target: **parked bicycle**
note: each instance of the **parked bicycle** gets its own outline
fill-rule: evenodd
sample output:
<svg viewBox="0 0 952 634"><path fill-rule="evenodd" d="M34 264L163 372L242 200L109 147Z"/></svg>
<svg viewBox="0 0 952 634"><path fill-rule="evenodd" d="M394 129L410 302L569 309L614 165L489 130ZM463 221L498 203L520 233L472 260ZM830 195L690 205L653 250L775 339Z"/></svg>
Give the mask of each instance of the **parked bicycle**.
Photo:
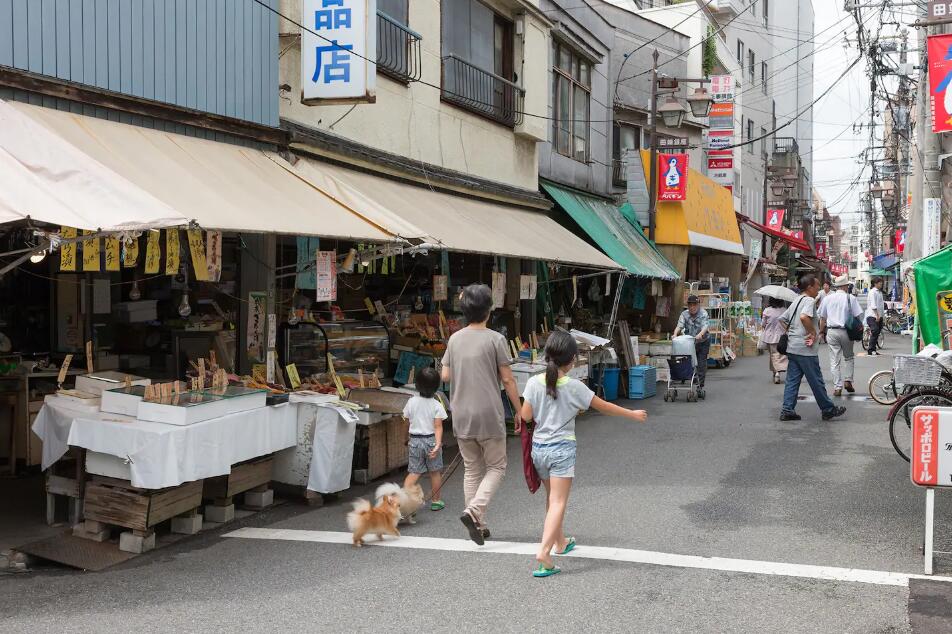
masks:
<svg viewBox="0 0 952 634"><path fill-rule="evenodd" d="M887 419L891 443L898 454L906 461L910 460L912 439L911 430L913 410L919 406L942 407L952 407L952 372L933 358L910 355L898 355L894 358L893 383L892 391L898 396L891 409Z"/></svg>
<svg viewBox="0 0 952 634"><path fill-rule="evenodd" d="M862 342L864 350L868 350L871 336L871 331L868 325L864 327L863 338ZM884 347L885 343L885 338L886 330L885 326L881 328L878 340L878 348Z"/></svg>
<svg viewBox="0 0 952 634"><path fill-rule="evenodd" d="M884 316L883 330L888 331L893 334L901 334L903 330L910 330L910 318L897 309L887 309Z"/></svg>
<svg viewBox="0 0 952 634"><path fill-rule="evenodd" d="M895 375L893 370L883 370L873 374L868 383L868 393L873 400L879 404L884 405L891 405L895 403L904 392L905 386L895 380Z"/></svg>

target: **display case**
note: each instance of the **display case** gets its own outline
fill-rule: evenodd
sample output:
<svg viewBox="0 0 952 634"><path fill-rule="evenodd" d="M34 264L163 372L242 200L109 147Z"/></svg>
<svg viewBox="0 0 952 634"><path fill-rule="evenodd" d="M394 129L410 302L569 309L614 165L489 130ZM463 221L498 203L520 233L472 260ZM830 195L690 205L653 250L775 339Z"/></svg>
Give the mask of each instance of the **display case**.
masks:
<svg viewBox="0 0 952 634"><path fill-rule="evenodd" d="M333 357L336 373L357 373L358 368L366 374L375 373L381 378L389 375L390 334L382 324L371 321L342 321L338 322L323 322L319 324L299 323L294 325L284 324L281 336L281 365L295 364L301 378L327 372L326 358L329 353Z"/></svg>

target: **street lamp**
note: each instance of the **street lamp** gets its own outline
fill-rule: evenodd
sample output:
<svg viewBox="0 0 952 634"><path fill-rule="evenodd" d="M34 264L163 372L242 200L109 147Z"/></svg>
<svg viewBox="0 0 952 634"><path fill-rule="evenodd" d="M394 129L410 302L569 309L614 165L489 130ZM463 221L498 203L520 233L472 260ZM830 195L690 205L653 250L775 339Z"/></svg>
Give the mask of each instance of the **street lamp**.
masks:
<svg viewBox="0 0 952 634"><path fill-rule="evenodd" d="M771 192L775 198L779 198L783 196L787 192L788 188L781 182L772 182L770 186Z"/></svg>
<svg viewBox="0 0 952 634"><path fill-rule="evenodd" d="M693 93L686 98L694 116L699 118L709 116L713 101L707 89L702 86L695 89Z"/></svg>
<svg viewBox="0 0 952 634"><path fill-rule="evenodd" d="M687 110L672 94L661 107L657 108L657 112L661 117L667 127L674 128L680 127Z"/></svg>

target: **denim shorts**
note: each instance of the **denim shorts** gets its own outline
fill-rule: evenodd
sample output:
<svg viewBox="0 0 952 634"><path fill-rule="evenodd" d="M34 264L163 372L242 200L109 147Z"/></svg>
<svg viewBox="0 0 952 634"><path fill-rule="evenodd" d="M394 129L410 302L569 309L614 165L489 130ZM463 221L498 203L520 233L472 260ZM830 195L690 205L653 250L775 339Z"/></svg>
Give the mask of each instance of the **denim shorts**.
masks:
<svg viewBox="0 0 952 634"><path fill-rule="evenodd" d="M551 443L541 444L533 442L531 454L533 463L540 478L544 480L553 477L574 478L577 445L575 441L565 440L559 440Z"/></svg>
<svg viewBox="0 0 952 634"><path fill-rule="evenodd" d="M410 436L408 446L409 453L408 460L408 472L414 474L421 474L436 471L442 471L443 465L442 450L437 453L436 457L431 459L428 454L436 445L435 435L430 435L426 436Z"/></svg>

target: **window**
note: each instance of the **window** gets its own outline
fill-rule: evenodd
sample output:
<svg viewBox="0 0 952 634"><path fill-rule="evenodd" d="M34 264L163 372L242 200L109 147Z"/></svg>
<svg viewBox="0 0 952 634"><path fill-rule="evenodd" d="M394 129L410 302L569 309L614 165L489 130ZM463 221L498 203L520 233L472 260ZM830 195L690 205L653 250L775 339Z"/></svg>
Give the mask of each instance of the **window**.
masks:
<svg viewBox="0 0 952 634"><path fill-rule="evenodd" d="M377 70L400 81L408 82L420 80L422 70L420 48L421 37L408 28L408 0L379 0L377 4Z"/></svg>
<svg viewBox="0 0 952 634"><path fill-rule="evenodd" d="M760 146L762 155L766 158L767 152L767 130L765 127L761 127L760 132Z"/></svg>
<svg viewBox="0 0 952 634"><path fill-rule="evenodd" d="M755 71L756 63L755 54L753 50L748 50L748 73L751 85L755 84Z"/></svg>
<svg viewBox="0 0 952 634"><path fill-rule="evenodd" d="M753 153L753 149L754 145L752 141L754 138L754 121L747 117L746 126L747 140L747 144L748 152Z"/></svg>
<svg viewBox="0 0 952 634"><path fill-rule="evenodd" d="M736 50L737 57L737 61L740 66L743 67L745 61L744 57L745 49L744 43L738 39L737 42L737 52Z"/></svg>
<svg viewBox="0 0 952 634"><path fill-rule="evenodd" d="M557 152L583 162L587 162L589 155L590 109L591 91L591 64L562 43L556 42L553 48L554 57L553 72L553 101L554 107L553 130L553 146Z"/></svg>
<svg viewBox="0 0 952 634"><path fill-rule="evenodd" d="M377 0L377 8L378 12L383 13L403 25L408 25L408 6L409 0Z"/></svg>
<svg viewBox="0 0 952 634"><path fill-rule="evenodd" d="M762 92L766 95L768 91L768 69L766 61L761 61L761 78Z"/></svg>
<svg viewBox="0 0 952 634"><path fill-rule="evenodd" d="M442 51L443 73L442 96L444 100L510 126L520 123L524 91L514 83L514 39L512 22L496 14L487 6L476 0L443 0L441 4L442 12Z"/></svg>
<svg viewBox="0 0 952 634"><path fill-rule="evenodd" d="M624 186L626 179L626 173L624 161L627 150L637 150L642 148L642 131L640 127L616 122L613 127L612 170L613 184Z"/></svg>
<svg viewBox="0 0 952 634"><path fill-rule="evenodd" d="M761 0L762 8L762 17L764 26L769 26L768 14L769 10L769 0Z"/></svg>

